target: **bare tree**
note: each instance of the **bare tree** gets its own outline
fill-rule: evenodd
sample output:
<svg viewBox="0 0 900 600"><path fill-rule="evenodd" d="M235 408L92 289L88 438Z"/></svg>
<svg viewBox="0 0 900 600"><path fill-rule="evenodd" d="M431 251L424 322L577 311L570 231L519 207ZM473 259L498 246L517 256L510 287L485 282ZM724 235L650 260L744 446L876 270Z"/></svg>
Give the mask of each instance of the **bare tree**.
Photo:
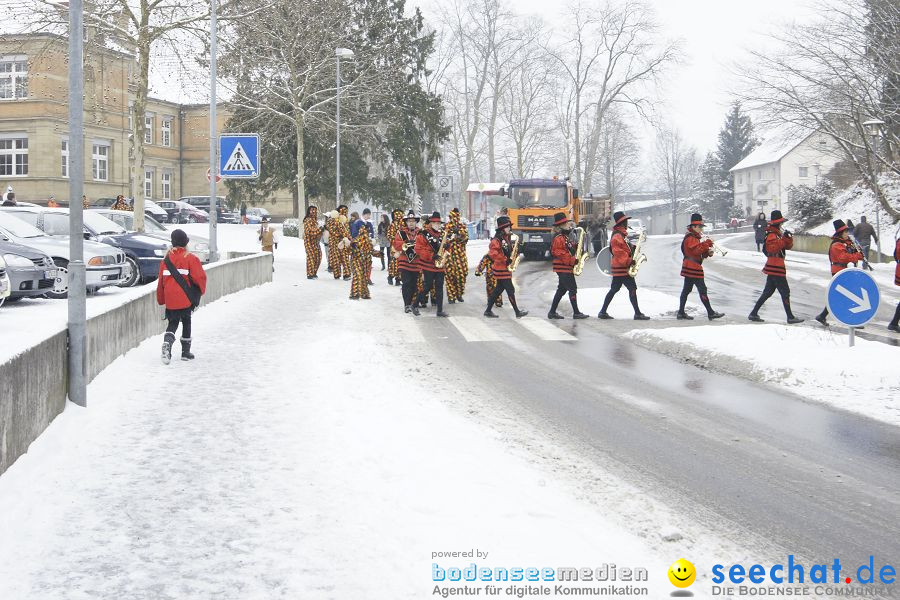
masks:
<svg viewBox="0 0 900 600"><path fill-rule="evenodd" d="M660 181L668 191L672 213L672 232L676 232L677 224L677 214L679 207L679 199L694 191L699 166L696 150L686 145L677 129L661 128L657 131L656 150L654 160L657 173Z"/></svg>
<svg viewBox="0 0 900 600"><path fill-rule="evenodd" d="M604 192L610 195L615 199L623 192L633 188L637 182L638 170L641 159L640 152L640 146L633 130L628 125L624 111L615 107L608 113L601 126L600 133L599 162L603 170Z"/></svg>
<svg viewBox="0 0 900 600"><path fill-rule="evenodd" d="M900 143L900 90L897 83L900 71L900 6L895 2L879 0L830 0L819 5L820 20L813 23L794 23L773 36L780 48L774 52L752 52L752 63L740 70L745 83L739 95L760 114L762 123L786 129L798 138L819 130L835 141L840 159L848 161L868 187L873 190L881 205L896 220L900 219L900 212L889 203L877 175L879 171L900 175L900 164L897 154ZM886 125L876 129L873 137L865 124L870 121L883 121Z"/></svg>

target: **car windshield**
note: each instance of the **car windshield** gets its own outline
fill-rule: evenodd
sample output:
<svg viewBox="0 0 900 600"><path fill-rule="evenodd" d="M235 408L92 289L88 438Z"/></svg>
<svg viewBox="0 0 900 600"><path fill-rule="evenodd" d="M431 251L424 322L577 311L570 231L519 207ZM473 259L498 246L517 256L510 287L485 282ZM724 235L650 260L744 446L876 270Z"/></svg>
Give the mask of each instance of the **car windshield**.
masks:
<svg viewBox="0 0 900 600"><path fill-rule="evenodd" d="M168 234L168 230L167 230L157 221L152 217L145 215L145 231L150 232L159 232Z"/></svg>
<svg viewBox="0 0 900 600"><path fill-rule="evenodd" d="M22 238L32 238L45 236L44 233L32 225L8 212L0 212L0 227L15 237Z"/></svg>
<svg viewBox="0 0 900 600"><path fill-rule="evenodd" d="M536 207L557 208L561 208L566 206L568 200L565 186L559 186L557 187L515 187L511 188L511 197L518 208Z"/></svg>
<svg viewBox="0 0 900 600"><path fill-rule="evenodd" d="M127 233L124 228L106 217L98 213L89 211L85 211L83 215L84 219L84 224L96 235L117 235Z"/></svg>

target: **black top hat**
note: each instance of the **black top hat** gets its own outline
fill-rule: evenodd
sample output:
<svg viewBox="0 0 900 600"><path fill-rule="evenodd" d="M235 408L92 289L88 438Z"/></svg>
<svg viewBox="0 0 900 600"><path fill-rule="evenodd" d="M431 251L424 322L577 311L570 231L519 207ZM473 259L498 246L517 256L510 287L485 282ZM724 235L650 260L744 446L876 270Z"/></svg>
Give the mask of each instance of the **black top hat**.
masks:
<svg viewBox="0 0 900 600"><path fill-rule="evenodd" d="M786 221L782 214L780 210L771 211L770 225L776 225Z"/></svg>
<svg viewBox="0 0 900 600"><path fill-rule="evenodd" d="M406 217L405 216L405 220L414 220L418 222L420 219L420 217L416 215L414 211L413 210L409 210Z"/></svg>
<svg viewBox="0 0 900 600"><path fill-rule="evenodd" d="M554 225L558 226L564 224L569 221L569 220L566 214L562 212L559 212L554 215Z"/></svg>
<svg viewBox="0 0 900 600"><path fill-rule="evenodd" d="M623 222L628 220L629 217L622 211L617 211L613 213L613 217L616 227Z"/></svg>
<svg viewBox="0 0 900 600"><path fill-rule="evenodd" d="M834 230L836 234L840 233L848 228L842 219L838 219L833 221Z"/></svg>
<svg viewBox="0 0 900 600"><path fill-rule="evenodd" d="M441 222L442 220L440 213L438 211L434 211L430 217L428 222Z"/></svg>
<svg viewBox="0 0 900 600"><path fill-rule="evenodd" d="M692 213L691 218L690 225L693 226L697 225L704 226L702 215L699 213Z"/></svg>
<svg viewBox="0 0 900 600"><path fill-rule="evenodd" d="M497 219L497 231L506 227L511 227L512 224L509 218L510 217L502 216Z"/></svg>

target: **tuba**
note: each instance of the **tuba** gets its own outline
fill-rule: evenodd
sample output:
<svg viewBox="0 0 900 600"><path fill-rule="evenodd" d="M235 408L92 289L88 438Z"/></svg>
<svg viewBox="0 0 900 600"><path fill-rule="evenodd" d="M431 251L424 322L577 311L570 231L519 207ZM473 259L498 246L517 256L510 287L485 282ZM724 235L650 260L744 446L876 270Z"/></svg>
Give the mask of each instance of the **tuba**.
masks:
<svg viewBox="0 0 900 600"><path fill-rule="evenodd" d="M447 250L446 246L448 233L449 231L449 226L445 226L443 232L440 244L436 253L435 262L435 267L439 268L443 268L446 258Z"/></svg>
<svg viewBox="0 0 900 600"><path fill-rule="evenodd" d="M589 256L589 252L586 251L584 241L586 232L581 226L574 229L578 234L578 240L575 255L577 261L573 268L573 272L576 276L580 276L583 271L585 262Z"/></svg>
<svg viewBox="0 0 900 600"><path fill-rule="evenodd" d="M633 261L632 265L628 269L628 275L631 277L635 277L641 265L648 260L645 254L641 253L641 247L646 238L646 233L642 231L632 253Z"/></svg>
<svg viewBox="0 0 900 600"><path fill-rule="evenodd" d="M520 239L517 234L512 234L510 238L512 240L513 244L509 259L510 260L509 269L510 272L514 272L518 266L521 261L522 257L521 253L519 251L519 243Z"/></svg>

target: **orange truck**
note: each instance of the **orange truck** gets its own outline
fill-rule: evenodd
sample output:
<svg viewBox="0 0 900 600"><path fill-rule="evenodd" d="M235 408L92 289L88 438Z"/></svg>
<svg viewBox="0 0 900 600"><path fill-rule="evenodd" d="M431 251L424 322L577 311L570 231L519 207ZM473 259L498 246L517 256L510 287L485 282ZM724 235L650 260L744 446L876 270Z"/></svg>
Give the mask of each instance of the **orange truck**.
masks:
<svg viewBox="0 0 900 600"><path fill-rule="evenodd" d="M612 203L609 195L581 197L568 178L562 180L555 178L512 179L506 187L501 189L501 195L509 197L513 205L508 211L513 227L513 233L519 235L525 257L538 258L548 256L552 240L552 230L555 213L563 212L578 225L588 230L599 226L611 215Z"/></svg>

